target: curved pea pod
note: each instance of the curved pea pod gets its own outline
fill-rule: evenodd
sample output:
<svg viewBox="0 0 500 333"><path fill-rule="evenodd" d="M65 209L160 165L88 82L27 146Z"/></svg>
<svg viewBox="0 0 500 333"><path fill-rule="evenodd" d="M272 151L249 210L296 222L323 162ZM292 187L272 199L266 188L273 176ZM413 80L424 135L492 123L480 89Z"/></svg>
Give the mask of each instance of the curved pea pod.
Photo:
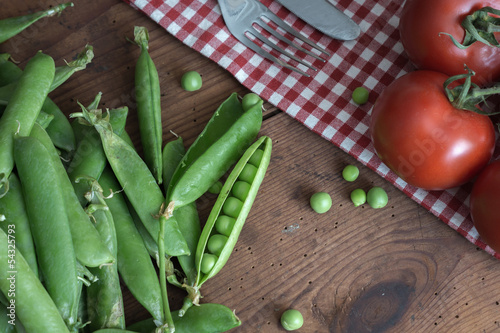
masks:
<svg viewBox="0 0 500 333"><path fill-rule="evenodd" d="M22 254L18 253L15 258L15 275L12 271L12 267L9 267L9 257L7 252L9 240L8 235L2 230L0 230L0 290L5 294L9 294L10 285L13 280L12 276L14 275L16 289L15 293L16 317L22 322L27 332L36 333L58 332L65 333L70 333L54 302L38 278L33 272L24 258Z"/></svg>
<svg viewBox="0 0 500 333"><path fill-rule="evenodd" d="M194 286L196 279L196 268L194 260L194 256L201 231L201 226L196 204L194 202L174 210L173 215L176 219L180 229L187 243L191 255L181 256L177 258L186 278L185 284L189 286ZM165 189L167 188L173 174L175 170L185 154L185 150L182 138L180 137L175 140L168 142L165 146L162 153L163 165L163 178Z"/></svg>
<svg viewBox="0 0 500 333"><path fill-rule="evenodd" d="M73 241L74 249L77 259L84 265L90 267L97 267L101 265L114 262L115 258L103 242L98 232L77 198L70 180L62 162L48 134L40 126L35 125L32 130L30 136L38 139L49 152L52 162L56 169L59 178L60 189L63 193L63 200L59 202L65 209L69 218L71 236Z"/></svg>
<svg viewBox="0 0 500 333"><path fill-rule="evenodd" d="M35 250L24 199L21 184L16 174L12 173L9 178L10 189L4 197L0 198L0 212L5 215L5 221L0 223L0 227L7 233L9 226L14 226L15 234L15 241L16 249L21 252L36 276L38 276L38 267Z"/></svg>
<svg viewBox="0 0 500 333"><path fill-rule="evenodd" d="M199 288L204 282L218 273L226 263L233 250L258 191L265 174L270 161L272 146L272 142L270 138L266 136L262 136L250 147L246 151L230 173L213 207L201 234L198 244L195 258L198 272L198 280L197 284ZM255 171L244 197L238 198L234 196L233 191L234 187L249 168ZM234 221L227 232L227 236L217 233L216 228L219 219L224 216L228 217ZM210 251L209 245L211 236L218 235L228 238L216 251Z"/></svg>
<svg viewBox="0 0 500 333"><path fill-rule="evenodd" d="M218 108L202 132L188 150L174 173L170 182L167 194L167 203L172 210L195 201L202 195L219 179L224 175L256 137L262 124L262 100L245 110L242 106L235 92Z"/></svg>
<svg viewBox="0 0 500 333"><path fill-rule="evenodd" d="M85 69L87 65L91 62L94 56L93 49L91 45L87 44L81 52L77 56L75 60L68 62L63 66L57 66L55 69L55 73L53 82L50 89L52 91L54 90L68 80L73 74L77 72Z"/></svg>
<svg viewBox="0 0 500 333"><path fill-rule="evenodd" d="M18 80L22 74L22 70L14 63L8 60L10 59L10 55L5 53L0 54L0 86L4 86Z"/></svg>
<svg viewBox="0 0 500 333"><path fill-rule="evenodd" d="M94 128L79 123L76 120L73 126L78 134L79 139L75 153L67 169L67 172L72 183L75 192L82 206L86 205L85 193L88 191L88 184L78 181L78 177L89 177L98 180L107 163L107 159L102 146L99 134ZM109 110L109 120L114 132L120 135L124 130L128 113L128 107L124 107L116 109Z"/></svg>
<svg viewBox="0 0 500 333"><path fill-rule="evenodd" d="M18 324L15 320L11 321L10 313L10 309L6 309L8 307L2 304L0 306L0 332L7 333L16 333L16 325ZM12 315L13 317L12 318L15 318L15 308L14 311Z"/></svg>
<svg viewBox="0 0 500 333"><path fill-rule="evenodd" d="M147 166L135 150L125 141L119 136L113 132L111 127L105 119L99 118L98 114L87 111L82 105L82 113L71 115L74 117L81 117L88 121L100 134L102 144L108 161L115 175L134 209L144 225L153 238L157 240L159 235L160 229L157 216L161 211L165 201L162 191ZM184 255L189 254L189 250L175 219L168 219L165 226L164 243L167 254L173 256Z"/></svg>
<svg viewBox="0 0 500 333"><path fill-rule="evenodd" d="M135 298L153 317L157 321L161 321L163 311L161 299L161 292L157 274L141 236L136 228L124 197L120 191L120 186L109 168L106 168L99 179L101 186L105 189L111 189L114 193L112 197L105 200L111 212L115 226L117 241L117 258L118 270L124 283Z"/></svg>
<svg viewBox="0 0 500 333"><path fill-rule="evenodd" d="M159 184L162 184L162 141L163 135L161 113L161 101L159 77L155 65L148 52L149 44L148 46L149 35L146 28L135 26L134 31L135 42L141 49L140 55L137 61L135 72L135 89L140 136L144 154L144 159L149 168Z"/></svg>
<svg viewBox="0 0 500 333"><path fill-rule="evenodd" d="M90 322L89 326L92 331L103 328L125 328L124 306L117 266L115 263L111 265L104 265L98 268L90 268L89 270L97 277L97 281L88 286L87 291L87 302L88 314ZM87 208L87 212L92 215L97 229L101 237L113 256L117 257L117 238L113 216L104 198L103 190L97 181L92 181L89 191L92 195L90 197L90 204Z"/></svg>
<svg viewBox="0 0 500 333"><path fill-rule="evenodd" d="M51 57L40 52L31 58L26 66L25 70L17 83L9 102L0 120L0 197L4 195L8 189L8 178L14 166L13 150L14 142L14 135L16 132L20 136L28 136L34 124L49 91L50 86L53 80L55 69L54 61Z"/></svg>
<svg viewBox="0 0 500 333"><path fill-rule="evenodd" d="M190 307L182 317L178 316L178 311L172 311L176 333L216 333L225 332L241 325L241 321L230 308L224 305L215 303L205 303L197 306ZM151 319L148 319L129 326L127 329L141 333L151 333L156 327Z"/></svg>
<svg viewBox="0 0 500 333"><path fill-rule="evenodd" d="M5 41L21 32L34 23L42 18L56 15L62 12L66 8L73 5L73 3L64 3L43 11L39 11L34 13L16 17L7 18L0 20L0 43L3 43Z"/></svg>
<svg viewBox="0 0 500 333"><path fill-rule="evenodd" d="M78 280L77 264L70 229L68 216L65 208L59 173L49 152L40 141L32 137L16 137L14 151L16 166L22 186L34 242L41 274L47 290L60 312L68 327L73 328L78 324L77 317L79 298L81 286ZM20 290L18 285L16 292Z"/></svg>
<svg viewBox="0 0 500 333"><path fill-rule="evenodd" d="M42 106L42 112L43 112L53 117L46 129L46 130L55 146L68 152L74 151L76 146L74 134L68 119L56 103L53 102L50 98L46 98Z"/></svg>

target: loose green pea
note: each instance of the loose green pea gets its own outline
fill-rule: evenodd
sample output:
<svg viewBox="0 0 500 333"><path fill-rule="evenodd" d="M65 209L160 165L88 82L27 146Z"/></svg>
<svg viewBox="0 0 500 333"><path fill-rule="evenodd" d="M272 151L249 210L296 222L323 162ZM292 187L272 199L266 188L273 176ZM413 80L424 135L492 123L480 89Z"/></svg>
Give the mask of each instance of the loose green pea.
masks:
<svg viewBox="0 0 500 333"><path fill-rule="evenodd" d="M229 196L223 205L222 209L223 213L231 217L236 218L237 218L241 210L243 205L242 201L235 197Z"/></svg>
<svg viewBox="0 0 500 333"><path fill-rule="evenodd" d="M216 219L215 224L215 228L217 232L226 236L230 235L236 221L237 220L233 218L226 215L221 215Z"/></svg>
<svg viewBox="0 0 500 333"><path fill-rule="evenodd" d="M253 154L247 162L257 167L260 163L262 159L264 152L262 149L257 149Z"/></svg>
<svg viewBox="0 0 500 333"><path fill-rule="evenodd" d="M247 93L242 99L242 106L244 110L247 110L261 101L261 99L257 94L253 93Z"/></svg>
<svg viewBox="0 0 500 333"><path fill-rule="evenodd" d="M373 187L368 191L367 196L367 201L370 206L375 209L382 208L386 206L388 202L388 196L386 192L383 188L379 187Z"/></svg>
<svg viewBox="0 0 500 333"><path fill-rule="evenodd" d="M254 179L257 172L257 167L251 164L247 163L244 167L243 169L238 177L238 179L244 181L248 183L252 183L253 179Z"/></svg>
<svg viewBox="0 0 500 333"><path fill-rule="evenodd" d="M357 207L366 203L366 192L362 189L356 189L351 192L350 197L355 207Z"/></svg>
<svg viewBox="0 0 500 333"><path fill-rule="evenodd" d="M216 255L208 253L205 253L203 256L201 263L200 269L202 273L207 274L209 273L214 266L218 259L218 258Z"/></svg>
<svg viewBox="0 0 500 333"><path fill-rule="evenodd" d="M304 321L301 312L295 309L289 309L284 312L281 317L281 323L284 329L288 331L292 331L300 329L303 325Z"/></svg>
<svg viewBox="0 0 500 333"><path fill-rule="evenodd" d="M311 196L310 201L311 208L316 212L320 214L325 213L330 210L330 209L332 205L332 201L331 197L328 193L324 192L317 192Z"/></svg>
<svg viewBox="0 0 500 333"><path fill-rule="evenodd" d="M223 185L221 181L218 181L212 185L208 190L209 193L215 194L219 194L221 190Z"/></svg>
<svg viewBox="0 0 500 333"><path fill-rule="evenodd" d="M249 183L242 181L239 181L235 182L231 191L232 195L237 198L243 201L244 201L248 194L250 190L251 186Z"/></svg>
<svg viewBox="0 0 500 333"><path fill-rule="evenodd" d="M369 96L369 92L366 88L362 87L359 87L355 88L352 94L352 98L355 103L359 105L365 104L368 100Z"/></svg>
<svg viewBox="0 0 500 333"><path fill-rule="evenodd" d="M220 256L221 252L225 245L228 239L228 237L224 235L220 234L213 234L209 239L207 245L209 252L218 256Z"/></svg>
<svg viewBox="0 0 500 333"><path fill-rule="evenodd" d="M342 174L344 180L351 182L355 181L358 178L359 174L359 169L354 165L348 165L343 169Z"/></svg>
<svg viewBox="0 0 500 333"><path fill-rule="evenodd" d="M202 86L202 80L201 76L198 72L194 71L189 71L185 73L184 73L181 79L181 85L184 90L189 91L194 91L199 90Z"/></svg>

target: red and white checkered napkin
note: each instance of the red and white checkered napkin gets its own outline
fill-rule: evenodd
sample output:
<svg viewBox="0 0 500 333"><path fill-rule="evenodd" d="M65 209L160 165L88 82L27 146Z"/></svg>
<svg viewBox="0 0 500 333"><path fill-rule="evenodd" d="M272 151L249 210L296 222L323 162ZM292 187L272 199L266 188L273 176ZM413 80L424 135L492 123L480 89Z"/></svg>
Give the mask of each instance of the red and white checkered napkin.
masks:
<svg viewBox="0 0 500 333"><path fill-rule="evenodd" d="M399 40L398 23L403 0L332 0L336 6L360 25L362 33L356 41L343 42L329 38L305 23L273 0L260 0L273 12L321 46L325 47L332 54L325 63L306 56L319 71L309 71L309 78L282 68L254 53L231 35L225 25L216 0L124 0L148 16L185 44L214 61L234 75L242 84L294 118L325 139L330 141L376 172L434 214L473 243L496 257L500 256L482 242L470 219L468 203L471 183L451 190L429 192L410 186L386 167L375 154L368 132L371 106L383 89L396 78L414 69L405 55L402 45ZM371 91L369 103L360 107L351 102L351 92L360 85Z"/></svg>

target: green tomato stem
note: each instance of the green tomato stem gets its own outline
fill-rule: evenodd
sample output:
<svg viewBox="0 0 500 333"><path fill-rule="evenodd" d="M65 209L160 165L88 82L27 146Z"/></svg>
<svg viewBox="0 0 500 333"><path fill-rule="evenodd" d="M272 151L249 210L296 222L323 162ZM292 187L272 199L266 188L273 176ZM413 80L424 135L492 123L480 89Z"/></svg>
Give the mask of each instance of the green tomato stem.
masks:
<svg viewBox="0 0 500 333"><path fill-rule="evenodd" d="M492 47L500 47L500 44L493 33L500 31L500 18L491 16L490 14L496 15L500 15L500 10L489 7L484 7L467 16L461 24L465 31L464 39L462 43L458 42L452 35L443 32L443 34L448 35L451 39L455 46L461 49L466 49L474 43L479 42L483 43Z"/></svg>
<svg viewBox="0 0 500 333"><path fill-rule="evenodd" d="M466 67L467 73L454 76L451 77L446 80L443 85L444 91L450 102L456 109L473 111L477 113L491 116L500 113L500 112L490 113L485 112L477 106L480 103L486 102L486 99L492 95L500 94L500 82L487 88L481 88L475 84L472 83L471 79L475 74L473 71ZM458 80L464 80L464 83L451 89L449 87L451 83Z"/></svg>

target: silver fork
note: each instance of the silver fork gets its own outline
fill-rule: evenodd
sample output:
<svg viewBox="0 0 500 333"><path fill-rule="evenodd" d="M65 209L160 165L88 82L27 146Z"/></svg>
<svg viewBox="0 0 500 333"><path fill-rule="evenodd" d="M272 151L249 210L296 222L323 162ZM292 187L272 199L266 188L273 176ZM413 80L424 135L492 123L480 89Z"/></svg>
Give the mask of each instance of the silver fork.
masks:
<svg viewBox="0 0 500 333"><path fill-rule="evenodd" d="M307 38L296 31L257 0L218 0L224 20L230 32L242 43L263 57L275 62L284 67L301 74L309 77L310 75L305 72L274 56L254 42L249 36L259 39L262 43L295 61L317 72L315 67L287 51L271 41L263 35L256 29L255 24L266 31L277 39L321 61L325 62L325 59L297 44L293 41L271 28L265 19L275 24L280 28L327 56L331 56L328 52Z"/></svg>

